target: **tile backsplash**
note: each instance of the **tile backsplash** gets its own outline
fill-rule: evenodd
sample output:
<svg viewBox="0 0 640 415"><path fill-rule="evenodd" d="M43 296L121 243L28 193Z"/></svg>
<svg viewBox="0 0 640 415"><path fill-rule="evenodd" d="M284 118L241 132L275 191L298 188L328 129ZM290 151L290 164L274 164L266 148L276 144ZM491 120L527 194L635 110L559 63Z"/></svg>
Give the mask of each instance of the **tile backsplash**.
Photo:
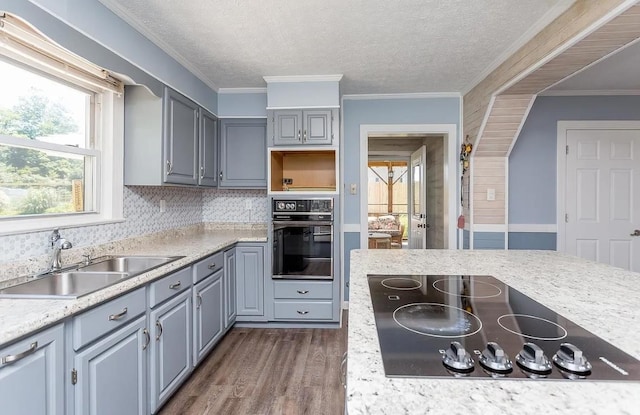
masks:
<svg viewBox="0 0 640 415"><path fill-rule="evenodd" d="M202 209L203 222L234 222L257 223L264 223L268 222L269 208L267 194L266 190L238 190L216 189L208 189L203 192Z"/></svg>
<svg viewBox="0 0 640 415"><path fill-rule="evenodd" d="M268 202L265 190L224 190L212 189L208 190L184 187L158 187L130 186L124 188L124 222L91 226L61 229L62 236L72 242L75 247L90 246L160 231L207 222L227 222L266 223L268 215ZM6 236L0 236L0 263L26 259L31 257L49 254L48 237L51 230ZM160 200L165 200L166 206L165 212L160 212ZM52 228L56 227L52 220Z"/></svg>

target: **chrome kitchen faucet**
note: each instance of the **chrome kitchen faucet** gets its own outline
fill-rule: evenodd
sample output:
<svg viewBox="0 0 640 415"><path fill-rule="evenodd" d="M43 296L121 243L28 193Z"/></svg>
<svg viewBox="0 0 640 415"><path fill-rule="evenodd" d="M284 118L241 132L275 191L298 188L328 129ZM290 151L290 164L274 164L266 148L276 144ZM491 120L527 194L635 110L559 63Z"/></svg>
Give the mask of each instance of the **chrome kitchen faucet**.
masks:
<svg viewBox="0 0 640 415"><path fill-rule="evenodd" d="M61 250L64 250L72 248L71 242L61 237L58 229L54 229L52 233L49 238L51 245L52 250L52 255L48 271L57 271L62 268L61 257Z"/></svg>

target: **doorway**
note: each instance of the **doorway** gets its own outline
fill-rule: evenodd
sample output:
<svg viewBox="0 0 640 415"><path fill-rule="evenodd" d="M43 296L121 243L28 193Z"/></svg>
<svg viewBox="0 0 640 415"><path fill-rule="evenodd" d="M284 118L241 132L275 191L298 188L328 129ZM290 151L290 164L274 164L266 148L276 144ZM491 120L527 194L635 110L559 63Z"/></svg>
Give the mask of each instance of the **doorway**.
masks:
<svg viewBox="0 0 640 415"><path fill-rule="evenodd" d="M369 214L368 208L369 204L368 186L369 174L369 157L380 157L387 160L397 156L410 162L411 149L402 149L401 145L408 140L421 140L417 147L439 140L440 153L432 152L437 162L425 163L425 171L432 164L432 178L423 181L424 187L428 184L432 186L437 182L439 190L434 197L426 196L429 190L425 187L425 205L430 202L439 201L440 208L432 207L432 212L439 212L433 216L434 222L429 222L432 218L427 216L425 220L425 230L434 234L434 238L429 238L427 233L426 243L421 248L435 248L456 249L457 241L455 223L457 208L457 190L455 178L457 174L457 164L456 155L457 141L456 126L452 124L427 124L423 125L361 125L360 130L361 177L360 182L360 207L361 227L360 238L362 247L369 246L368 230ZM412 230L411 223L409 219L406 228L403 232L409 241ZM411 181L411 169L407 168L407 180ZM411 200L411 192L409 188L407 197ZM433 240L433 245L429 246L429 239ZM409 214L413 203L409 203ZM388 146L380 149L381 145ZM426 156L425 161L430 157Z"/></svg>

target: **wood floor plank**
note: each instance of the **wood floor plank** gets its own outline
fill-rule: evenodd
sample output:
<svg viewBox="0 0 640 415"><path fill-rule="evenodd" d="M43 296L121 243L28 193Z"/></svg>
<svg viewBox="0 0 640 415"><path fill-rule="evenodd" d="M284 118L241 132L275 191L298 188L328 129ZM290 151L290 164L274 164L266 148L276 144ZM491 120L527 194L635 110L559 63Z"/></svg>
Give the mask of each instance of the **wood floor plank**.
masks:
<svg viewBox="0 0 640 415"><path fill-rule="evenodd" d="M190 378L175 394L160 411L160 415L220 415L270 415L338 415L343 413L345 395L340 378L340 363L347 346L346 315L341 329L264 329L232 328L195 371Z"/></svg>

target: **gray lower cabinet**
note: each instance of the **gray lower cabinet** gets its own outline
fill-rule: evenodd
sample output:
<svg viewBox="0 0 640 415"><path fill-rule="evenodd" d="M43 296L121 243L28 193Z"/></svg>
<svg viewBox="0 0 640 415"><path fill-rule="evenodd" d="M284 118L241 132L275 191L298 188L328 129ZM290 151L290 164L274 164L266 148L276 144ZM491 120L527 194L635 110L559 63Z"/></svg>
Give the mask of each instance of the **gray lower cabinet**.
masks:
<svg viewBox="0 0 640 415"><path fill-rule="evenodd" d="M151 311L150 316L150 323L153 327L150 351L151 355L149 372L150 400L150 409L153 414L161 406L189 375L192 369L191 360L191 292L187 290Z"/></svg>
<svg viewBox="0 0 640 415"><path fill-rule="evenodd" d="M265 277L264 262L264 246L236 246L236 255L237 309L237 321L257 321L266 320L264 306L264 281Z"/></svg>
<svg viewBox="0 0 640 415"><path fill-rule="evenodd" d="M61 324L46 330L42 331L0 350L0 413L16 415L30 415L34 414L51 415L57 414L61 415L65 413L64 406L64 338L63 325Z"/></svg>
<svg viewBox="0 0 640 415"><path fill-rule="evenodd" d="M329 109L325 110L274 110L270 120L273 124L273 145L331 145L333 142L332 125L332 111Z"/></svg>
<svg viewBox="0 0 640 415"><path fill-rule="evenodd" d="M204 356L208 353L222 336L224 327L224 295L223 280L224 270L220 269L194 286L193 296L194 336L194 348L193 353L194 359L194 365L200 362Z"/></svg>
<svg viewBox="0 0 640 415"><path fill-rule="evenodd" d="M219 188L267 188L267 173L266 162L267 158L266 139L266 120L262 119L230 120L221 120L220 137L220 163Z"/></svg>
<svg viewBox="0 0 640 415"><path fill-rule="evenodd" d="M143 315L128 324L82 350L76 354L73 363L74 369L72 379L76 376L74 408L76 415L115 414L138 414L142 415L148 413L147 399L147 350L149 342L148 332L146 328L147 317Z"/></svg>
<svg viewBox="0 0 640 415"><path fill-rule="evenodd" d="M225 315L224 320L225 324L224 326L225 330L229 329L235 322L237 314L236 305L236 297L237 293L236 286L236 260L235 247L224 252L224 277L225 299Z"/></svg>

